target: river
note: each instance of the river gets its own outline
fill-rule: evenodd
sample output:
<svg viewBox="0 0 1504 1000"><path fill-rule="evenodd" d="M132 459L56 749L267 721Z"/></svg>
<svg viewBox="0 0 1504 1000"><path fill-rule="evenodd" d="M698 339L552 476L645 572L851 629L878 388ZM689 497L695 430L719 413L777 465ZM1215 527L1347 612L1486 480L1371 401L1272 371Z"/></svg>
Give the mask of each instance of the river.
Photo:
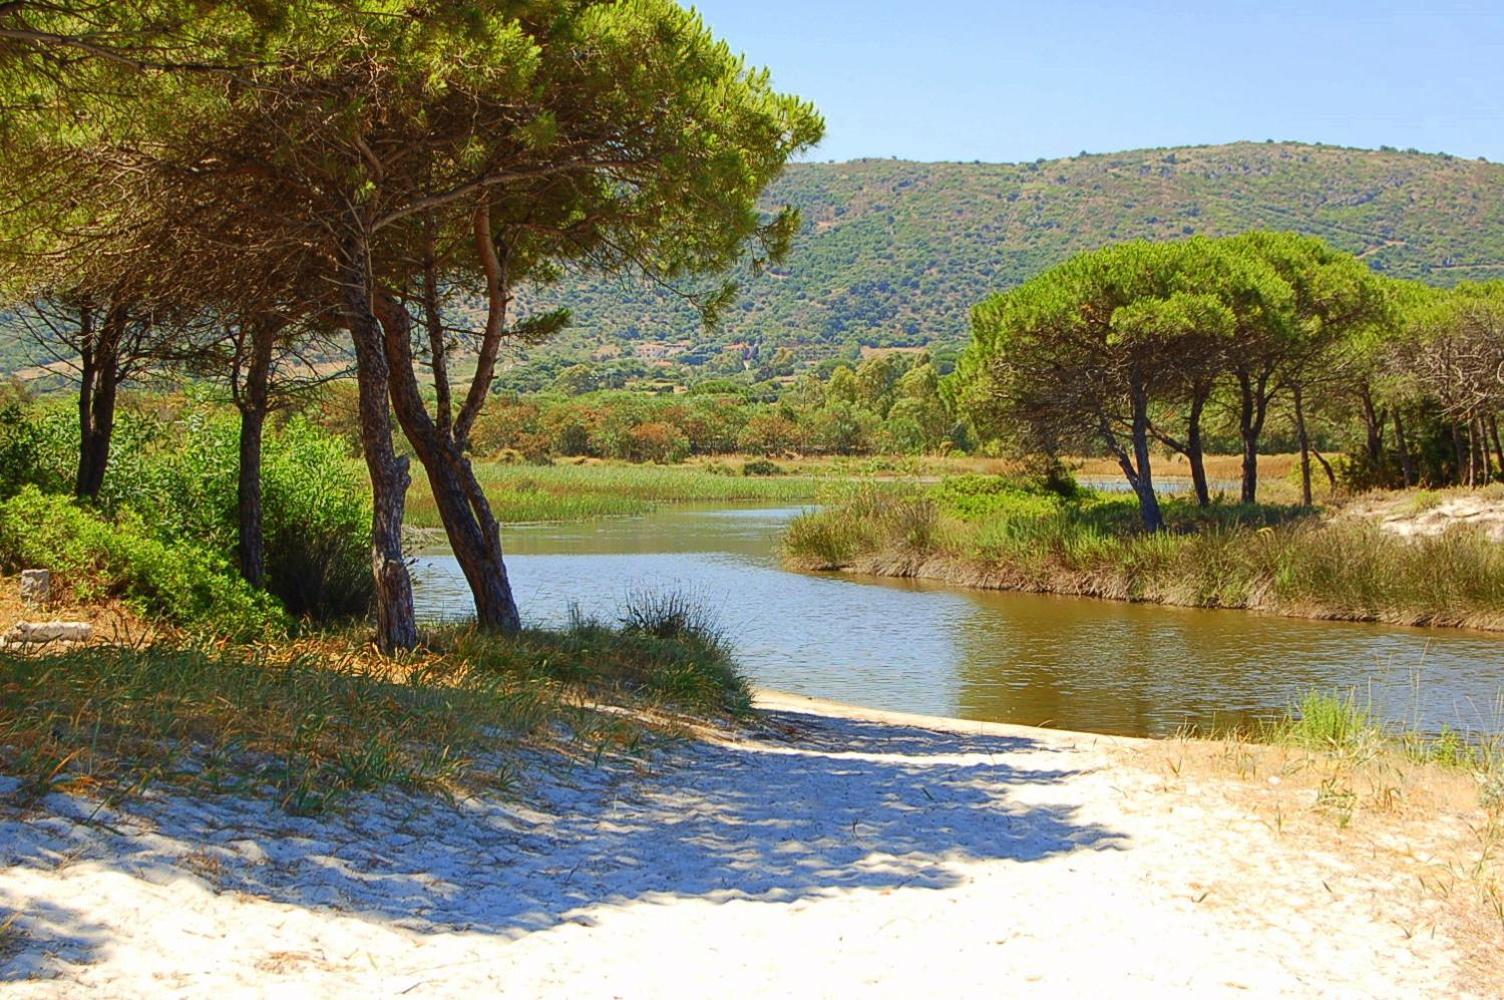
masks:
<svg viewBox="0 0 1504 1000"><path fill-rule="evenodd" d="M777 537L797 508L705 509L677 506L645 516L583 523L516 526L506 532L509 571L525 621L544 626L564 623L573 605L586 615L610 621L631 595L656 591L686 591L717 614L744 669L758 685L872 707L1122 735L1170 735L1184 727L1238 723L1277 716L1308 690L1352 692L1386 722L1434 733L1445 726L1472 733L1504 731L1504 635L1299 620L1239 612L1173 608L1076 598L980 591L912 581L788 572L776 560ZM418 558L414 578L420 617L431 620L465 617L474 611L454 558L434 551Z"/></svg>

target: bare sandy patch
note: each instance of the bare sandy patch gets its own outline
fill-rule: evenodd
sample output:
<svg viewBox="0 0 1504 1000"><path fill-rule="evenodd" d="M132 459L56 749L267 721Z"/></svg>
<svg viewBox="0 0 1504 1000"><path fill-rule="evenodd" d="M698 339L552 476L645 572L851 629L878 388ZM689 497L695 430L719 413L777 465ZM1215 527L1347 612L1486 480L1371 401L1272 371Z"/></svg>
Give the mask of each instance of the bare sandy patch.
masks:
<svg viewBox="0 0 1504 1000"><path fill-rule="evenodd" d="M0 916L18 913L0 969L8 995L482 995L613 997L740 995L1091 995L1490 996L1498 980L1480 958L1462 880L1448 898L1396 864L1465 864L1469 828L1486 818L1463 787L1432 801L1407 782L1399 807L1360 810L1339 824L1317 800L1323 776L1282 764L1264 748L1120 739L872 712L765 693L761 721L584 768L544 754L529 759L520 799L477 798L455 803L394 793L366 796L340 816L294 819L263 800L153 792L112 808L55 793L28 812L0 813Z"/></svg>
<svg viewBox="0 0 1504 1000"><path fill-rule="evenodd" d="M1406 538L1438 536L1457 526L1480 530L1494 541L1504 541L1504 491L1489 489L1480 491L1465 490L1388 492L1363 495L1346 504L1335 515L1340 518L1360 518L1373 521L1384 531Z"/></svg>

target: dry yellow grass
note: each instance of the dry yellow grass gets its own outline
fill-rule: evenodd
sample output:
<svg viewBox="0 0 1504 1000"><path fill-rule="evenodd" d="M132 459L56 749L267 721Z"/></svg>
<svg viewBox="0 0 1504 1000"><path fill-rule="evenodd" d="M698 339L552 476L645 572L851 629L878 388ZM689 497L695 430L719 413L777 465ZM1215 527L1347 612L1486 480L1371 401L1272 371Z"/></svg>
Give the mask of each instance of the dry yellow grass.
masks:
<svg viewBox="0 0 1504 1000"><path fill-rule="evenodd" d="M89 623L94 626L93 642L97 644L134 645L168 637L168 630L159 624L148 621L117 598L93 603L80 603L72 599L66 588L59 588L54 581L54 599L41 606L27 604L20 599L19 576L0 576L0 635L20 621L60 620Z"/></svg>
<svg viewBox="0 0 1504 1000"><path fill-rule="evenodd" d="M1396 929L1408 938L1443 927L1463 950L1464 978L1473 983L1504 983L1504 818L1499 803L1482 801L1480 777L1464 769L1414 761L1388 748L1340 752L1255 743L1236 736L1216 740L1184 738L1136 744L1121 751L1139 766L1158 770L1167 788L1192 787L1224 797L1266 826L1271 832L1315 857L1333 858L1343 867L1380 873L1411 903L1416 922ZM1310 878L1320 880L1323 872L1313 869Z"/></svg>

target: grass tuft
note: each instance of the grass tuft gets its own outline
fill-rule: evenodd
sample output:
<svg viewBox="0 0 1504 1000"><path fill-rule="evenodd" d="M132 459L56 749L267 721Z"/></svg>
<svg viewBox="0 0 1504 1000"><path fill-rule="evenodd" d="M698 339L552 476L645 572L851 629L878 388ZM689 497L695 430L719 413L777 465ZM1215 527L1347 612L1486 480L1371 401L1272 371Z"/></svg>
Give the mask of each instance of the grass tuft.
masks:
<svg viewBox="0 0 1504 1000"><path fill-rule="evenodd" d="M1356 752L1374 745L1382 735L1369 710L1359 706L1355 691L1344 697L1312 691L1304 696L1297 707L1276 726L1276 740L1308 748L1339 752Z"/></svg>

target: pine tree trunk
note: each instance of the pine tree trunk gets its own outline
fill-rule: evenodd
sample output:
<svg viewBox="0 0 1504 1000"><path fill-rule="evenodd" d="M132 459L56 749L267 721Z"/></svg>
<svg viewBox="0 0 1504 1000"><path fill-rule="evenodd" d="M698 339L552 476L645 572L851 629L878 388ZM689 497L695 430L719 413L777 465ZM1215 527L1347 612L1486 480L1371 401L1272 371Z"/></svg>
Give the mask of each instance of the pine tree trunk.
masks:
<svg viewBox="0 0 1504 1000"><path fill-rule="evenodd" d="M1484 423L1482 417L1476 417L1470 422L1469 429L1470 439L1474 453L1474 467L1476 471L1476 480L1475 485L1484 485L1490 481L1492 475L1491 460L1485 434Z"/></svg>
<svg viewBox="0 0 1504 1000"><path fill-rule="evenodd" d="M1489 436L1500 471L1500 476L1504 479L1504 444L1501 440L1496 419L1492 414L1485 419Z"/></svg>
<svg viewBox="0 0 1504 1000"><path fill-rule="evenodd" d="M391 401L403 431L424 468L450 545L472 592L477 612L477 624L484 630L514 635L522 627L505 566L499 526L460 442L436 425L427 410L413 370L411 319L403 305L378 294L376 305L384 334L383 343L391 375Z"/></svg>
<svg viewBox="0 0 1504 1000"><path fill-rule="evenodd" d="M262 442L266 412L264 408L241 407L237 495L238 533L240 570L243 578L254 587L261 587L264 581L265 569L261 476Z"/></svg>
<svg viewBox="0 0 1504 1000"><path fill-rule="evenodd" d="M1300 451L1300 461L1302 485L1302 504L1308 508L1314 504L1311 472L1311 451L1309 437L1304 415L1302 386L1297 382L1293 387L1294 410Z"/></svg>
<svg viewBox="0 0 1504 1000"><path fill-rule="evenodd" d="M241 416L237 494L238 535L240 567L243 578L253 586L262 587L265 576L265 552L261 474L264 424L269 407L270 371L277 330L272 321L263 319L251 327L251 348L244 375L244 383L237 402Z"/></svg>
<svg viewBox="0 0 1504 1000"><path fill-rule="evenodd" d="M1145 529L1151 532L1158 532L1164 529L1163 515L1153 486L1150 451L1147 391L1140 387L1135 387L1133 396L1132 439L1136 469L1135 486L1140 505L1141 515Z"/></svg>
<svg viewBox="0 0 1504 1000"><path fill-rule="evenodd" d="M1460 425L1453 421L1451 425L1451 435L1454 452L1455 468L1453 483L1460 486L1465 480L1467 472L1467 461L1464 454L1462 435Z"/></svg>
<svg viewBox="0 0 1504 1000"><path fill-rule="evenodd" d="M1241 502L1248 504L1256 502L1258 473L1258 440L1261 421L1258 417L1259 408L1250 375L1240 372L1238 376L1240 386L1241 400L1239 415L1240 433L1243 448L1242 465Z"/></svg>
<svg viewBox="0 0 1504 1000"><path fill-rule="evenodd" d="M376 603L377 645L384 652L415 648L418 639L411 583L402 548L402 526L406 492L410 483L407 459L398 457L393 446L389 402L389 373L378 325L371 307L369 270L364 239L359 235L350 237L342 248L341 277L345 321L350 330L356 354L360 430L362 449L371 481L373 498L372 563Z"/></svg>
<svg viewBox="0 0 1504 1000"><path fill-rule="evenodd" d="M1396 405L1393 412L1393 419L1395 431L1396 445L1401 467L1404 487L1408 488L1416 483L1413 460L1410 454L1406 435L1399 407Z"/></svg>
<svg viewBox="0 0 1504 1000"><path fill-rule="evenodd" d="M1201 425L1202 414L1207 398L1207 393L1198 391L1192 400L1188 421L1187 444L1186 452L1198 505L1204 507L1210 506L1210 493L1205 467Z"/></svg>
<svg viewBox="0 0 1504 1000"><path fill-rule="evenodd" d="M97 499L102 487L109 459L118 393L120 341L128 318L126 308L116 305L110 309L96 337L86 331L84 336L83 371L79 403L80 429L80 454L75 486L76 496L81 499ZM86 311L83 319L88 322L90 314Z"/></svg>
<svg viewBox="0 0 1504 1000"><path fill-rule="evenodd" d="M1371 472L1376 472L1382 467L1383 433L1383 425L1382 418L1376 408L1368 387L1364 386L1361 390L1360 395L1365 423L1367 460Z"/></svg>

